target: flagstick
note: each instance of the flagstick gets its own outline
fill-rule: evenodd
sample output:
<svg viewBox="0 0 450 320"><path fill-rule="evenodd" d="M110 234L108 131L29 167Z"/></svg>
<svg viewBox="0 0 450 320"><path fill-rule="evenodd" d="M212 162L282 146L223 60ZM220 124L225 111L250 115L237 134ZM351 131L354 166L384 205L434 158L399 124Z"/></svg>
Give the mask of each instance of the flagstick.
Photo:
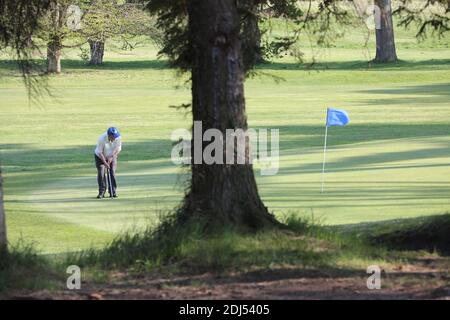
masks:
<svg viewBox="0 0 450 320"><path fill-rule="evenodd" d="M324 177L325 169L326 154L327 146L327 137L328 125L326 124L325 136L324 149L323 161L322 174L321 192L322 194L324 190L324 181L325 175Z"/></svg>

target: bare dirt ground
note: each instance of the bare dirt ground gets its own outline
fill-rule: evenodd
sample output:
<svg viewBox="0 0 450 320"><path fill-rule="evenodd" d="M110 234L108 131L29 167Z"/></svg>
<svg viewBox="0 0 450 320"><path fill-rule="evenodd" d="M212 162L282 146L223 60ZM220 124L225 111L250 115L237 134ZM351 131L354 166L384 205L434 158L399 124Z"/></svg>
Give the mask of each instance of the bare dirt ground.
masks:
<svg viewBox="0 0 450 320"><path fill-rule="evenodd" d="M83 282L81 290L74 290L23 292L25 291L10 292L0 297L4 299L284 299L436 299L450 300L450 279L449 258L440 258L432 257L418 260L410 264L394 266L391 270L382 270L380 290L368 290L366 283L368 275L364 271L339 269L321 270L311 270L288 268L238 274L216 275L212 274L186 275L163 277L158 273L141 276L135 276L125 273L117 273L106 283L101 284L97 283Z"/></svg>

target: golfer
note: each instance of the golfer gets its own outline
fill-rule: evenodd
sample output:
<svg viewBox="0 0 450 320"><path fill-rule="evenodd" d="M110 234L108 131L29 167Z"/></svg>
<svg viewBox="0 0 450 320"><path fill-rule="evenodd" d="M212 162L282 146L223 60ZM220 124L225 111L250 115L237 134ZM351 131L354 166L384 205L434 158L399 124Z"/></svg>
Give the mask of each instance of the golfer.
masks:
<svg viewBox="0 0 450 320"><path fill-rule="evenodd" d="M114 127L111 127L99 137L95 151L95 162L98 174L97 177L99 190L98 199L103 198L106 190L106 170L108 169L111 174L112 186L110 196L116 198L117 196L116 190L117 186L115 176L117 165L118 154L121 152L122 144L121 136L118 129Z"/></svg>

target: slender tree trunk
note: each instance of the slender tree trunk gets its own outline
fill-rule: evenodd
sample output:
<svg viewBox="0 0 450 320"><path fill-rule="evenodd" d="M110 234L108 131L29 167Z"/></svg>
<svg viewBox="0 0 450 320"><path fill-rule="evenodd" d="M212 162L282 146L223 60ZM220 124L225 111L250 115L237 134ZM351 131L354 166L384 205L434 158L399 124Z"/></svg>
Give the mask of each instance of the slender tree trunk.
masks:
<svg viewBox="0 0 450 320"><path fill-rule="evenodd" d="M59 39L55 39L47 45L47 73L60 73L61 71L61 45Z"/></svg>
<svg viewBox="0 0 450 320"><path fill-rule="evenodd" d="M380 8L380 29L376 29L376 53L375 62L397 62L397 57L395 43L393 24L392 16L391 11L391 0L375 0L375 5ZM377 17L375 14L375 20Z"/></svg>
<svg viewBox="0 0 450 320"><path fill-rule="evenodd" d="M254 65L263 62L261 42L261 32L258 23L258 0L249 0L242 3L244 5L243 9L247 11L245 14L243 22L241 38L243 60L245 68L250 69Z"/></svg>
<svg viewBox="0 0 450 320"><path fill-rule="evenodd" d="M202 131L212 128L218 129L225 137L226 129L247 129L247 121L245 113L244 90L243 86L244 78L240 39L240 22L235 0L191 0L188 7L192 52L192 101L193 121L202 121ZM252 166L247 160L246 164L192 164L191 188L185 198L181 217L187 219L194 216L206 218L211 225L230 225L247 230L254 230L277 224L274 216L269 213L259 196ZM200 139L194 130L193 141ZM226 148L224 148L224 159L226 156ZM207 144L203 143L202 151Z"/></svg>
<svg viewBox="0 0 450 320"><path fill-rule="evenodd" d="M62 38L62 33L61 31L64 25L67 7L56 1L52 1L50 9L51 24L54 30L49 42L47 45L47 73L61 73L61 60Z"/></svg>
<svg viewBox="0 0 450 320"><path fill-rule="evenodd" d="M7 241L6 226L6 222L4 206L3 199L3 181L1 171L1 167L0 170L0 251L7 248Z"/></svg>
<svg viewBox="0 0 450 320"><path fill-rule="evenodd" d="M101 41L89 40L90 50L90 60L89 64L94 65L99 65L103 63L104 49L104 42Z"/></svg>

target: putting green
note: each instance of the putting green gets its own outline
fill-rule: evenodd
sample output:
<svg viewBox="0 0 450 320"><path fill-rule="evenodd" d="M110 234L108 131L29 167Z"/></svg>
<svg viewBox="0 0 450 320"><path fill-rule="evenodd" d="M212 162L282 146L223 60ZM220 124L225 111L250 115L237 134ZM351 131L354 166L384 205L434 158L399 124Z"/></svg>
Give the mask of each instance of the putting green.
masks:
<svg viewBox="0 0 450 320"><path fill-rule="evenodd" d="M280 129L280 170L275 176L261 176L256 169L260 193L267 206L278 215L291 211L317 217L329 224L344 224L442 213L450 210L450 65L448 43L421 45L412 50L414 41L410 34L399 32L399 57L405 60L393 66L379 65L368 69L363 49L351 47L352 39L344 45L325 51L317 68L312 70L297 66L289 57L258 68L260 75L246 82L247 109L250 126L256 128ZM1 122L1 162L5 180L5 201L10 242L15 243L21 239L34 242L43 253L71 251L104 244L120 231L143 228L147 223L157 223L159 217L181 201L186 174L170 162L171 145L170 134L176 128L190 128L190 116L167 106L190 102L190 90L184 79L155 59L156 51L148 45L127 55L113 50L106 52L105 65L101 67L88 67L78 60L75 52L68 52L63 63L63 73L50 81L56 100L47 99L40 107L28 105L24 88L12 65L6 62L1 63ZM97 137L110 125L118 125L124 136L124 149L119 162L119 198L96 200L96 172L93 161L93 150ZM320 192L325 111L330 106L349 111L351 123L345 127L330 128L324 194ZM277 84L273 78L283 79Z"/></svg>

